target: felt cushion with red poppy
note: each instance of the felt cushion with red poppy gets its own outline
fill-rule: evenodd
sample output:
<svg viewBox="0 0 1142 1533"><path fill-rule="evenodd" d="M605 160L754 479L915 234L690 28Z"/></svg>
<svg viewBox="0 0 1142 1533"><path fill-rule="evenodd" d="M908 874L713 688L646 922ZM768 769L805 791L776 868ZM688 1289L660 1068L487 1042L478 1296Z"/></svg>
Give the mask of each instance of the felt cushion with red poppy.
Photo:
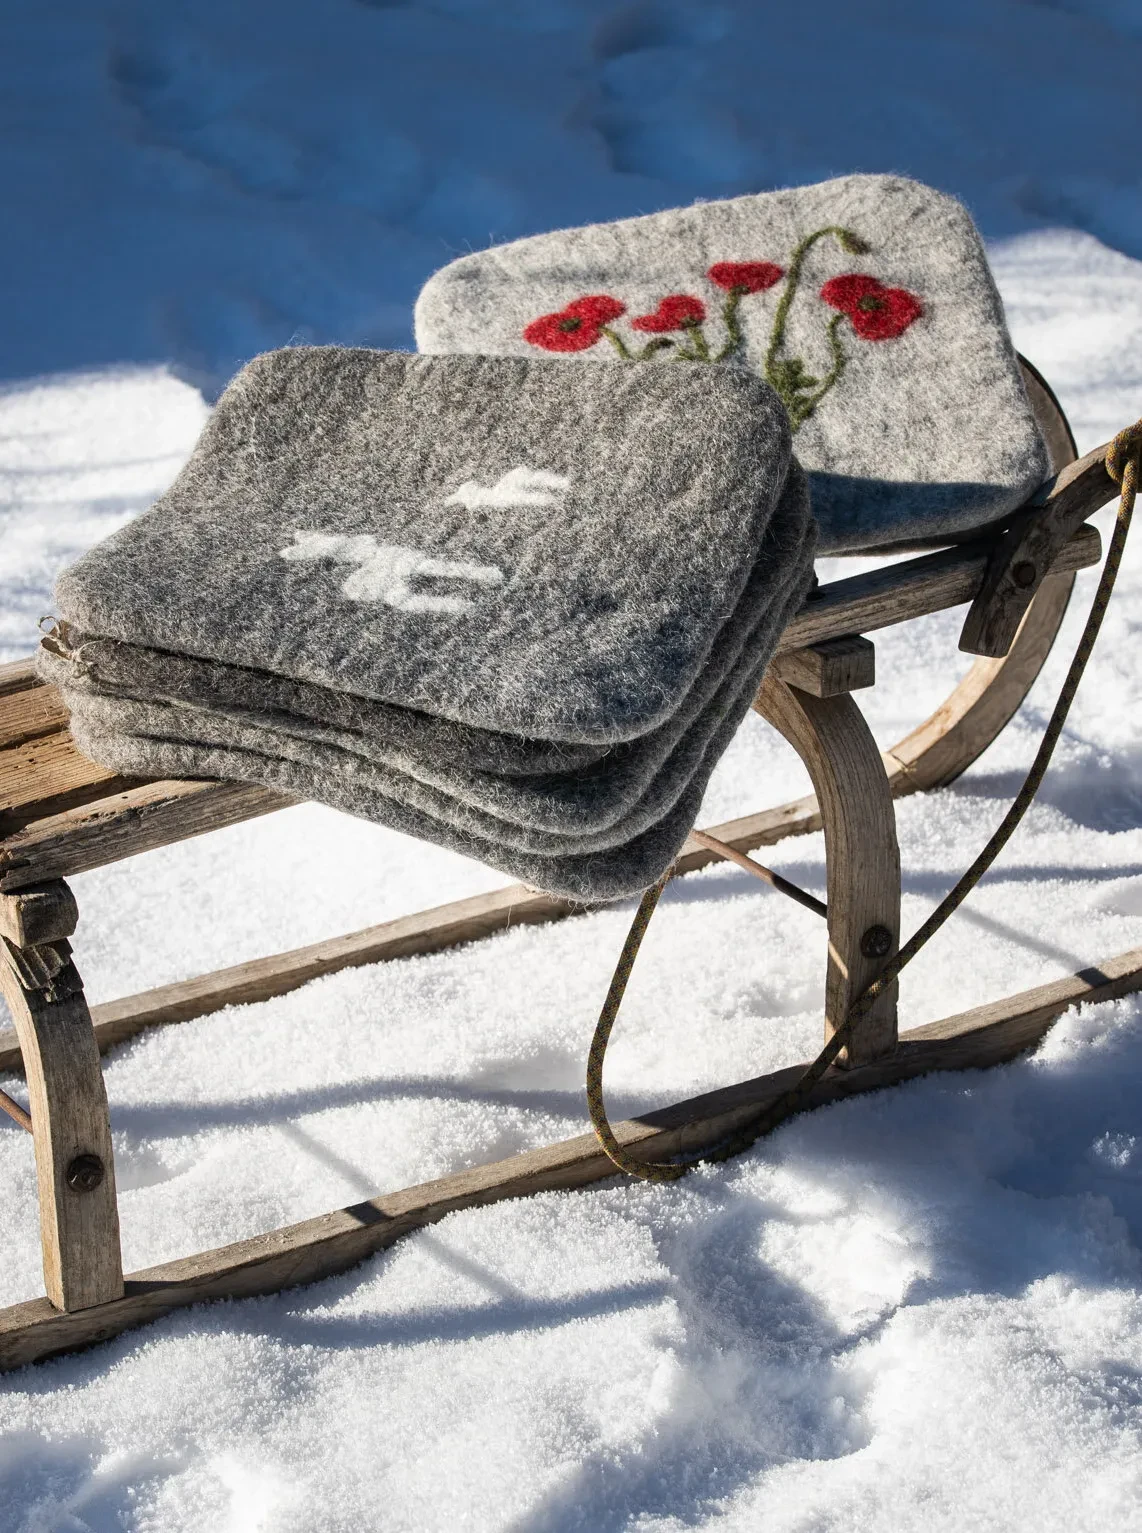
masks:
<svg viewBox="0 0 1142 1533"><path fill-rule="evenodd" d="M627 311L562 345L571 360L638 367L745 366L778 387L789 408L804 406L794 439L795 452L810 474L823 549L832 552L966 534L1024 504L1048 473L1048 459L1028 400L982 242L964 206L942 193L899 175L858 174L810 185L703 203L611 223L556 231L463 257L431 278L416 305L416 340L422 349L540 355L528 328L581 294L608 294ZM780 347L771 345L779 312L786 326Z"/></svg>

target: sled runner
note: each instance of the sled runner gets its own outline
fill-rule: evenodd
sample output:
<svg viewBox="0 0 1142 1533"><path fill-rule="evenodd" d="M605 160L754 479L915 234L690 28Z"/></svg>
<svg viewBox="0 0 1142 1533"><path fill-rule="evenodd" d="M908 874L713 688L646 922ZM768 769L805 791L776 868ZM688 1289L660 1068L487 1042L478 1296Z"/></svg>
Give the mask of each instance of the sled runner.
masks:
<svg viewBox="0 0 1142 1533"><path fill-rule="evenodd" d="M142 1030L280 994L340 968L444 949L513 925L570 917L582 906L517 885L289 952L89 1009L69 947L79 914L66 880L74 874L287 806L288 796L238 782L135 780L94 765L71 744L66 707L27 661L0 668L0 982L17 1026L0 1041L0 1069L27 1075L28 1108L7 1097L0 1105L31 1134L37 1166L46 1297L0 1311L0 1367L9 1368L96 1342L198 1300L264 1293L328 1276L457 1209L546 1189L579 1187L615 1173L593 1134L547 1147L123 1278L113 1159L99 1053ZM818 588L786 627L753 706L796 747L810 774L815 795L691 835L673 869L681 875L723 856L704 836L739 855L823 827L827 853L827 1037L899 943L900 878L892 798L950 782L986 748L1018 708L1052 647L1077 571L1098 562L1101 539L1084 519L1119 493L1100 449L1077 462L1066 420L1040 377L1028 368L1027 387L1054 469L1048 486L998 528ZM851 1028L845 1053L804 1099L818 1104L938 1069L974 1068L1009 1059L1035 1042L1062 1010L1142 988L1142 949L1076 975L898 1035L894 986ZM964 647L982 656L940 709L888 752L877 749L852 693L874 682L873 632L969 602ZM716 1145L786 1090L803 1068L793 1067L615 1125L616 1140L631 1156L655 1160Z"/></svg>

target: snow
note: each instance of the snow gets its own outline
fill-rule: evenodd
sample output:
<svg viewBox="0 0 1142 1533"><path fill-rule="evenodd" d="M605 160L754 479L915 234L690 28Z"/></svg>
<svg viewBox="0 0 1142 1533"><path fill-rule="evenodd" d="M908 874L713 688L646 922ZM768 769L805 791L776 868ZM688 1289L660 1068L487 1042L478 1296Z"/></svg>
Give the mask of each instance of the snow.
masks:
<svg viewBox="0 0 1142 1533"><path fill-rule="evenodd" d="M277 1297L186 1311L93 1350L0 1379L0 1528L6 1533L505 1529L516 1533L703 1528L804 1532L1142 1529L1142 1002L1130 999L1065 1016L1033 1056L985 1074L934 1077L802 1117L739 1160L665 1188L616 1184L458 1214L338 1279ZM170 480L206 417L203 395L251 351L297 335L405 345L414 288L455 249L540 228L857 168L908 170L968 197L985 229L1017 342L1056 386L1085 451L1142 409L1142 256L1136 95L1142 24L1130 3L861 8L503 0L86 7L58 2L14 27L11 103L21 132L0 137L15 216L3 256L22 296L7 318L0 414L0 659L28 651L57 567L140 509ZM436 956L341 973L276 1000L143 1035L106 1059L128 1268L159 1262L581 1130L584 1050L630 911L619 908ZM1002 862L903 980L902 1025L910 1026L1049 979L1142 942L1142 677L1132 615L1142 601L1142 535L1135 534L1105 631L1041 798ZM499 885L490 869L308 805L78 877L77 963L96 1002ZM816 918L723 866L672 886L649 934L608 1062L608 1102L619 1115L804 1058L819 1038L824 956ZM1093 588L1087 572L1058 649L1017 720L962 781L899 805L906 931L920 922L997 822L1034 748ZM955 612L877 638L881 686L861 700L884 745L935 707L965 667ZM793 755L757 721L744 727L709 789L707 823L805 792ZM34 1177L26 1138L0 1122L5 1247L0 1304L40 1292ZM825 880L820 836L774 848L774 865L820 894Z"/></svg>

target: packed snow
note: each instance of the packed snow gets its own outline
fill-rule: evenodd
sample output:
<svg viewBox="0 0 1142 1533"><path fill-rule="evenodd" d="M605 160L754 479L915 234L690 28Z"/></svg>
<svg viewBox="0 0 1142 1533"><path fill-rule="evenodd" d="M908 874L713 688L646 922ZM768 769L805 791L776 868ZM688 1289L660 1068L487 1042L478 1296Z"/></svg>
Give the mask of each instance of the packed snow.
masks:
<svg viewBox="0 0 1142 1533"><path fill-rule="evenodd" d="M934 1077L802 1117L738 1160L667 1187L613 1184L455 1215L336 1280L271 1298L189 1310L88 1352L0 1378L0 1528L5 1533L292 1533L358 1529L821 1533L1142 1529L1142 1003L1132 999L1067 1015L1032 1056L984 1074ZM244 4L51 6L17 28L19 137L2 145L25 210L3 255L27 292L6 323L0 417L0 660L28 652L57 568L145 506L172 478L207 415L206 395L248 353L295 336L405 345L414 289L453 250L533 229L861 168L906 170L967 196L985 230L1017 343L1057 388L1084 451L1142 413L1142 261L1136 99L1113 79L1142 60L1142 24L1128 0L1081 4L850 8L504 0ZM136 1269L583 1130L584 1051L630 912L628 905L426 958L343 972L282 998L146 1034L106 1058L127 1268ZM1142 600L1141 532L1041 799L997 868L904 978L902 1026L944 1016L1142 944L1142 671L1132 613ZM308 805L78 877L77 963L95 1002L500 885L488 868ZM648 937L608 1062L608 1104L622 1115L806 1057L819 1041L825 952L816 918L724 865L672 885ZM899 802L906 931L920 922L1000 817L1035 746L1094 586L1086 572L1050 663L1013 726L951 789ZM914 726L963 673L958 611L877 636L879 686L861 701L883 745ZM712 783L701 821L716 822L805 792L793 755L756 719L744 726ZM33 1167L26 1136L0 1120L4 1239L0 1305L41 1292ZM775 847L774 866L821 894L824 850L819 835ZM846 77L883 80L857 114Z"/></svg>

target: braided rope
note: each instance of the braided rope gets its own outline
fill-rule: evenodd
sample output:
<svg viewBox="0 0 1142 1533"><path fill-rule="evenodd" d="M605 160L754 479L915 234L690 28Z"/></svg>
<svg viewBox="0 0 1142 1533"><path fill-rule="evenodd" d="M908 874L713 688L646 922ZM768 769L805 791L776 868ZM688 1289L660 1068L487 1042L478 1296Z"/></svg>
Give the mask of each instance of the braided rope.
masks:
<svg viewBox="0 0 1142 1533"><path fill-rule="evenodd" d="M852 1005L815 1060L805 1069L796 1084L715 1149L684 1161L657 1163L638 1160L619 1146L605 1112L602 1095L602 1070L606 1049L638 949L671 870L643 896L625 945L593 1037L588 1059L587 1096L592 1125L605 1152L618 1168L648 1181L675 1180L700 1161L723 1161L745 1150L803 1108L814 1089L847 1043L853 1028L964 901L1001 853L1027 812L1043 780L1101 628L1120 567L1142 474L1142 420L1116 434L1104 458L1107 472L1121 490L1114 531L1088 617L1062 687L1030 769L1002 821L961 878Z"/></svg>

